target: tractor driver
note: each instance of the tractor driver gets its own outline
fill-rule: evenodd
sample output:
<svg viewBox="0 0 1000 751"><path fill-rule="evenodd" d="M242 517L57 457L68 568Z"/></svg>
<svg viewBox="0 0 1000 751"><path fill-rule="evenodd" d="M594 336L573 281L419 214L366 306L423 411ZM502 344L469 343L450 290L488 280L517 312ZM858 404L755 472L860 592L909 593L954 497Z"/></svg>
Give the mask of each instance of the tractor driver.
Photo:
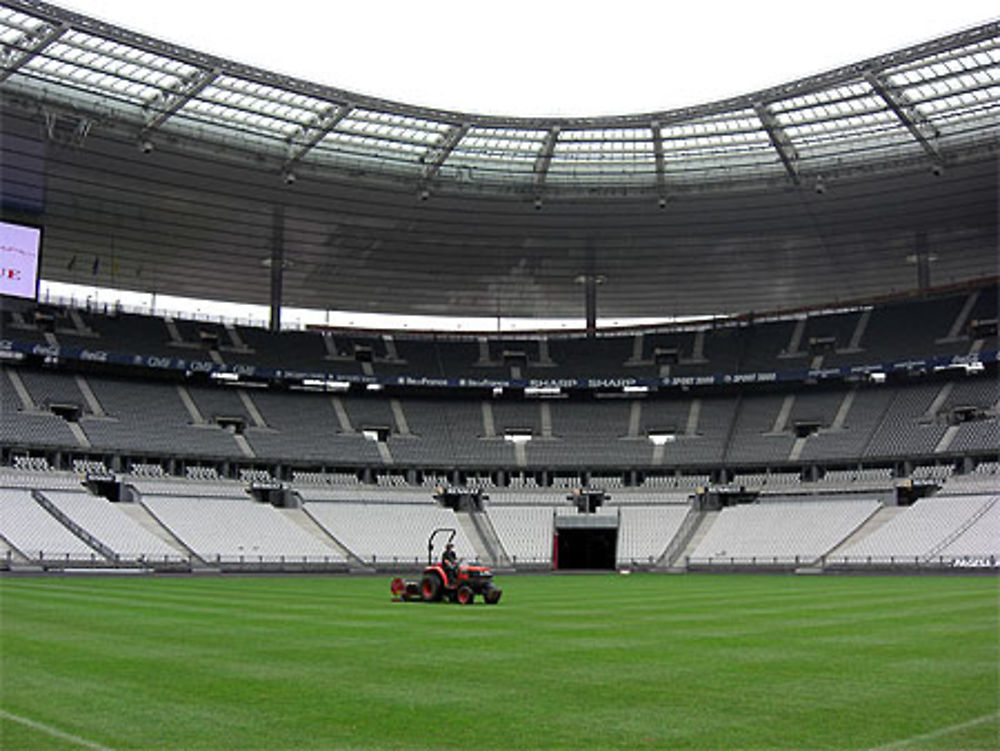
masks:
<svg viewBox="0 0 1000 751"><path fill-rule="evenodd" d="M445 547L445 551L443 552L441 562L446 574L450 581L454 581L457 572L458 562L457 554L455 553L453 543L448 542Z"/></svg>

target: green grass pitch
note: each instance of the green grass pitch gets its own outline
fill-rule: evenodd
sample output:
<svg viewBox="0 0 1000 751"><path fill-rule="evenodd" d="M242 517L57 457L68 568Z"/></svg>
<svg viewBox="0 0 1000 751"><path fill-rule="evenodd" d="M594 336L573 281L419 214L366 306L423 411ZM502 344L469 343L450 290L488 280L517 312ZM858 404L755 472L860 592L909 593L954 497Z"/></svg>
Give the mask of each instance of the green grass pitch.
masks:
<svg viewBox="0 0 1000 751"><path fill-rule="evenodd" d="M721 749L998 749L998 583L993 577L869 577L606 575L499 576L505 599L496 607L390 603L388 577L104 577L0 579L2 682L0 686L0 745L5 749Z"/></svg>

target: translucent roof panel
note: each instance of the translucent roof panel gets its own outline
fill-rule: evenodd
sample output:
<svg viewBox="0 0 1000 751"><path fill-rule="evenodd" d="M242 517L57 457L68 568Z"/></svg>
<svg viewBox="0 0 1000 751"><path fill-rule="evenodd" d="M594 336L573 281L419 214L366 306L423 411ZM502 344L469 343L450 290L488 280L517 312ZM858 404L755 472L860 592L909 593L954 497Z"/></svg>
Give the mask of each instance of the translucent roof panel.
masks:
<svg viewBox="0 0 1000 751"><path fill-rule="evenodd" d="M562 131L556 141L547 175L547 181L571 181L599 178L613 181L617 178L629 182L644 179L649 182L653 181L656 168L652 128L628 128L624 129L595 129Z"/></svg>
<svg viewBox="0 0 1000 751"><path fill-rule="evenodd" d="M942 52L908 64L891 67L884 72L885 79L898 90L909 105L938 131L943 141L960 137L980 137L996 131L997 123L1000 118L1000 41L996 37Z"/></svg>
<svg viewBox="0 0 1000 751"><path fill-rule="evenodd" d="M390 142L384 139L372 136L365 136L333 131L325 136L321 142L312 150L311 158L317 159L322 157L333 158L343 157L349 159L362 158L366 161L381 161L398 167L405 164L417 165L427 149L420 145L402 141Z"/></svg>
<svg viewBox="0 0 1000 751"><path fill-rule="evenodd" d="M9 45L20 48L25 36L33 34L46 27L45 22L41 19L20 13L12 9L0 7L0 44Z"/></svg>
<svg viewBox="0 0 1000 751"><path fill-rule="evenodd" d="M406 116L398 114L355 108L337 127L337 132L384 140L388 142L427 146L438 142L443 134L451 128L450 124Z"/></svg>
<svg viewBox="0 0 1000 751"><path fill-rule="evenodd" d="M0 39L6 71L0 71L1 87L37 97L49 107L65 102L77 112L93 111L97 120L112 110L121 130L155 138L156 130L206 142L239 140L242 147L259 156L334 169L360 164L396 176L454 183L537 189L542 183L564 189L610 186L719 185L769 181L837 169L870 169L929 155L946 160L995 139L1000 113L1000 24L990 23L866 61L729 100L666 112L606 118L509 118L434 110L331 88L225 60L150 38L34 0L0 0Z"/></svg>
<svg viewBox="0 0 1000 751"><path fill-rule="evenodd" d="M775 118L794 146L804 167L818 171L831 167L866 161L880 156L877 152L895 148L904 149L919 148L919 145L885 101L868 87L865 95L858 92L864 85L860 84L840 89L842 96L836 97L833 92L824 92L825 96L811 106L797 102L793 109L783 110L775 108Z"/></svg>
<svg viewBox="0 0 1000 751"><path fill-rule="evenodd" d="M939 132L942 141L962 137L991 137L995 134L1000 116L1000 42L994 39L935 56L919 64L903 66L887 71L886 79L900 91L910 105Z"/></svg>
<svg viewBox="0 0 1000 751"><path fill-rule="evenodd" d="M445 163L450 168L470 171L474 178L492 179L529 178L533 176L535 164L539 157L550 130L482 127L476 126L471 128L452 151Z"/></svg>
<svg viewBox="0 0 1000 751"><path fill-rule="evenodd" d="M745 170L754 175L773 175L783 173L783 167L766 131L753 109L745 109L661 126L665 175L670 182L707 179L727 179L735 173Z"/></svg>
<svg viewBox="0 0 1000 751"><path fill-rule="evenodd" d="M242 130L277 139L287 139L314 119L326 103L289 92L223 75L219 77L182 107L178 115L208 122L235 124Z"/></svg>
<svg viewBox="0 0 1000 751"><path fill-rule="evenodd" d="M997 65L997 52L1000 47L1000 39L992 37L967 45L963 45L928 55L906 63L888 66L885 71L893 76L913 76L912 80L926 80L935 76L947 77L960 72L978 67L988 67Z"/></svg>
<svg viewBox="0 0 1000 751"><path fill-rule="evenodd" d="M152 67L133 52L116 45L70 31L25 64L23 73L54 82L75 86L80 89L139 104L154 99L162 90L177 82L177 73L165 67Z"/></svg>

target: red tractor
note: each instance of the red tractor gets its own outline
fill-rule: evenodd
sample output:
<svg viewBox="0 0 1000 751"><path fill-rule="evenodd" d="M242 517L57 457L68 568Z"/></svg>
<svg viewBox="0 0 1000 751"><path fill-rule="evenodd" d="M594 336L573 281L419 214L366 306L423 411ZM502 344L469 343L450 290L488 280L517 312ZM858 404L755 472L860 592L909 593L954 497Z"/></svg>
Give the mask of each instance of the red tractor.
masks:
<svg viewBox="0 0 1000 751"><path fill-rule="evenodd" d="M494 585L492 571L489 567L459 563L453 569L433 560L434 538L439 533L449 533L448 544L454 539L457 530L446 528L433 530L428 540L428 564L424 571L420 581L407 580L397 577L391 582L391 594L395 601L415 601L434 602L447 601L462 604L473 604L476 595L481 595L486 604L497 604L502 596L502 590Z"/></svg>

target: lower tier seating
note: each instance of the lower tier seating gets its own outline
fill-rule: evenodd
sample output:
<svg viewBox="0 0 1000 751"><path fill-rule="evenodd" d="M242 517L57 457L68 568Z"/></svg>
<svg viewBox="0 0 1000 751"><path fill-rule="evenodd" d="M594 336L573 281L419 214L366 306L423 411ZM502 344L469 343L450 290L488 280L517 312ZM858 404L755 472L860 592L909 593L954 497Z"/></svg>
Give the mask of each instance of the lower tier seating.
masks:
<svg viewBox="0 0 1000 751"><path fill-rule="evenodd" d="M877 511L881 507L877 501L852 501L778 502L741 505L724 509L690 556L691 564L708 564L727 561L746 562L753 561L783 563L795 562L810 563L830 551Z"/></svg>

